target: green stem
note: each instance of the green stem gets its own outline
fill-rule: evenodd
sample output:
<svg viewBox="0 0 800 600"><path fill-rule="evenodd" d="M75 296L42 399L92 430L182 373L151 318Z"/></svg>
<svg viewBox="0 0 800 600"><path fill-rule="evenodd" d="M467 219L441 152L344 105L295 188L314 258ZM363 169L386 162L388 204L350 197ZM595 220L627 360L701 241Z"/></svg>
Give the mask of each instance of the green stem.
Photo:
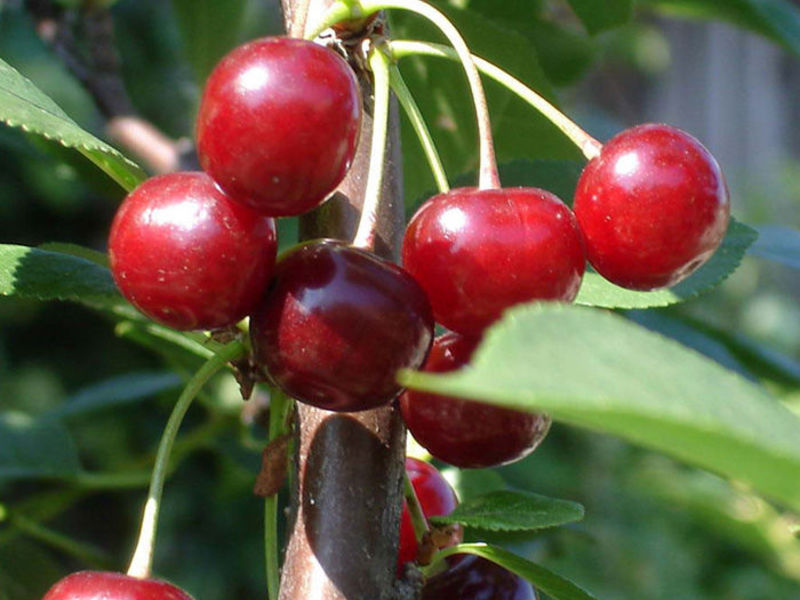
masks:
<svg viewBox="0 0 800 600"><path fill-rule="evenodd" d="M77 541L65 535L48 528L26 517L16 514L11 514L9 518L9 524L17 529L22 533L36 540L76 558L96 568L109 568L111 562L106 554L94 547Z"/></svg>
<svg viewBox="0 0 800 600"><path fill-rule="evenodd" d="M446 174L439 155L429 130L421 112L396 65L392 64L389 69L390 84L414 129L421 144L440 193L445 193L450 189Z"/></svg>
<svg viewBox="0 0 800 600"><path fill-rule="evenodd" d="M489 62L478 57L473 57L477 68L483 73L504 86L541 113L565 134L581 151L588 160L595 158L600 152L603 144L587 133L544 98L508 73ZM458 56L453 50L444 45L423 42L400 40L396 40L389 43L393 54L396 58L400 58L411 55L423 55L439 57L457 60Z"/></svg>
<svg viewBox="0 0 800 600"><path fill-rule="evenodd" d="M404 495L417 542L421 541L423 535L429 531L429 525L425 517L417 496L409 478L408 473L404 471Z"/></svg>
<svg viewBox="0 0 800 600"><path fill-rule="evenodd" d="M479 184L480 189L495 189L501 187L497 168L487 101L479 74L469 49L458 31L442 12L421 0L340 0L334 3L318 25L310 33L307 37L312 38L328 27L342 20L355 17L362 18L386 9L400 9L416 13L425 18L438 27L452 45L465 71L475 107L478 126L480 151Z"/></svg>
<svg viewBox="0 0 800 600"><path fill-rule="evenodd" d="M485 543L462 543L442 549L434 554L430 564L420 567L424 575L427 577L442 571L442 562L447 558L455 554L475 554L482 557L481 550L487 546Z"/></svg>
<svg viewBox="0 0 800 600"><path fill-rule="evenodd" d="M264 531L266 576L269 600L278 600L279 594L280 575L277 525L278 521L278 493L265 498L264 513L265 520ZM287 430L286 415L290 410L293 401L278 390L273 390L270 401L269 432L269 442L280 436Z"/></svg>
<svg viewBox="0 0 800 600"><path fill-rule="evenodd" d="M365 190L364 201L358 228L353 241L354 246L370 249L373 247L382 188L389 113L389 59L379 47L373 47L369 56L369 65L373 73L374 85L374 102L371 147L370 151L369 168Z"/></svg>
<svg viewBox="0 0 800 600"><path fill-rule="evenodd" d="M181 394L170 416L159 444L145 507L139 536L134 554L127 572L131 576L141 578L150 577L156 535L159 510L172 447L185 414L197 394L206 382L229 362L243 355L245 350L241 342L235 341L226 345L203 365L189 382Z"/></svg>

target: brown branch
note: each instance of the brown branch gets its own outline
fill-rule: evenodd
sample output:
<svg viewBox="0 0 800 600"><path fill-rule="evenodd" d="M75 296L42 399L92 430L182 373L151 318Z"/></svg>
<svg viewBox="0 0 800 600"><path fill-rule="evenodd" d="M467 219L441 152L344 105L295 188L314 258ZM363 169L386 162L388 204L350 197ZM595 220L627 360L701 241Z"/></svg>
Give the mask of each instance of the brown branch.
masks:
<svg viewBox="0 0 800 600"><path fill-rule="evenodd" d="M106 131L110 138L146 164L149 169L157 173L171 172L181 168L187 157L191 157L192 149L186 142L171 140L150 123L136 115L123 81L119 56L116 50L112 15L107 8L87 1L80 9L68 9L56 4L51 0L26 0L25 4L29 14L33 17L38 35L49 46L92 97L100 113L106 120Z"/></svg>
<svg viewBox="0 0 800 600"><path fill-rule="evenodd" d="M376 600L397 598L395 575L401 501L405 431L397 409L392 406L356 413L333 413L307 406L300 406L297 413L296 472L289 537L281 582L281 600ZM334 197L319 209L301 220L301 238L329 237L350 240L356 229L366 181L371 133L370 76L353 60L362 87L366 110L357 155L346 179ZM401 237L403 220L401 172L397 110L393 106L383 190L384 203L379 218L375 251L386 257L397 258ZM329 2L313 0L308 19L317 19ZM286 16L292 17L295 0L282 0Z"/></svg>

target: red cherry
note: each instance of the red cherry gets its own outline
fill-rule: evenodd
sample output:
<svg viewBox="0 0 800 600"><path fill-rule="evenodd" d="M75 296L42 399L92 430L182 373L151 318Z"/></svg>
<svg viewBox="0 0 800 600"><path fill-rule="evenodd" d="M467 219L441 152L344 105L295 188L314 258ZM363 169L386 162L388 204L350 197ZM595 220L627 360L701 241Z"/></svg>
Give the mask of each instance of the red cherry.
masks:
<svg viewBox="0 0 800 600"><path fill-rule="evenodd" d="M42 600L192 600L191 596L177 587L164 581L152 579L139 579L119 573L109 572L84 571L71 574L58 582L48 591Z"/></svg>
<svg viewBox="0 0 800 600"><path fill-rule="evenodd" d="M480 557L455 555L463 559L453 563L447 570L428 579L422 590L421 600L537 600L537 594L529 582L500 566Z"/></svg>
<svg viewBox="0 0 800 600"><path fill-rule="evenodd" d="M455 492L446 480L434 466L426 462L407 456L405 460L405 469L421 507L423 513L426 518L447 515L455 509L458 503ZM398 568L408 562L416 560L418 545L407 505L404 500L401 519L400 540L398 556Z"/></svg>
<svg viewBox="0 0 800 600"><path fill-rule="evenodd" d="M281 257L276 266L274 280L251 320L251 337L256 358L268 371L273 380L290 396L318 407L336 411L354 411L372 408L388 403L402 391L396 380L397 370L418 368L424 361L432 341L433 321L429 303L422 290L405 271L367 251L333 240L319 240L296 246Z"/></svg>
<svg viewBox="0 0 800 600"><path fill-rule="evenodd" d="M201 101L197 123L197 145L201 166L235 199L271 216L299 215L316 207L332 192L344 177L352 161L358 139L361 115L361 100L359 88L353 72L345 61L330 49L301 39L274 37L256 40L233 50L217 65L208 80Z"/></svg>
<svg viewBox="0 0 800 600"><path fill-rule="evenodd" d="M204 173L175 173L149 179L134 190L121 205L113 221L109 241L110 263L115 282L125 297L140 310L154 320L176 329L212 329L233 325L253 310L267 284L274 264L277 246L274 220L231 200Z"/></svg>
<svg viewBox="0 0 800 600"><path fill-rule="evenodd" d="M549 192L533 188L516 188L493 190L461 188L431 198L419 210L408 225L403 244L403 264L428 294L437 321L449 329L467 334L478 334L512 305L533 300L572 301L577 294L585 267L585 256L580 232L569 208Z"/></svg>
<svg viewBox="0 0 800 600"><path fill-rule="evenodd" d="M550 418L545 415L505 409L473 401L410 390L406 390L400 400L401 413L413 437L436 458L460 468L481 468L506 464L520 459L531 453L545 437L551 423ZM423 370L429 372L445 372L458 369L468 362L479 340L448 333L435 339L429 356Z"/></svg>
<svg viewBox="0 0 800 600"><path fill-rule="evenodd" d="M646 124L624 131L608 142L582 173L576 192L574 210L586 242L589 261L602 276L618 285L631 289L646 290L673 285L686 278L709 259L724 237L728 224L730 207L727 187L722 173L715 159L701 143L685 132L663 124Z"/></svg>

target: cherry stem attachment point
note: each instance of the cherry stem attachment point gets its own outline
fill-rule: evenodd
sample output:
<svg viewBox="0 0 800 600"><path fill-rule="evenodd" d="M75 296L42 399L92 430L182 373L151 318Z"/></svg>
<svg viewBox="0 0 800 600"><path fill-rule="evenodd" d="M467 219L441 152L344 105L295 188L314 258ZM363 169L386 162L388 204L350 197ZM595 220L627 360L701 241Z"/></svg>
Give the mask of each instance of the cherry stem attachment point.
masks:
<svg viewBox="0 0 800 600"><path fill-rule="evenodd" d="M419 139L440 193L446 193L450 188L445 171L431 135L418 106L406 84L398 68L394 63L389 66L390 83L391 87L408 117Z"/></svg>
<svg viewBox="0 0 800 600"><path fill-rule="evenodd" d="M144 579L150 576L157 530L158 518L162 495L172 448L183 419L190 405L205 383L229 362L238 358L244 354L246 347L239 341L234 341L224 346L198 370L180 395L171 413L160 441L152 474L137 544L127 574L130 576Z"/></svg>
<svg viewBox="0 0 800 600"><path fill-rule="evenodd" d="M417 542L421 541L424 534L428 532L430 528L412 484L407 473L404 469L404 496L406 504L411 520Z"/></svg>
<svg viewBox="0 0 800 600"><path fill-rule="evenodd" d="M479 71L496 81L514 93L542 114L567 136L581 151L587 159L591 160L600 154L603 144L591 136L539 94L505 71L485 60L478 57L472 57ZM394 56L398 58L414 55L424 55L458 60L458 56L451 48L438 44L423 42L403 40L390 41L390 47Z"/></svg>
<svg viewBox="0 0 800 600"><path fill-rule="evenodd" d="M374 91L372 135L370 152L369 167L360 221L353 242L354 246L367 249L372 249L374 245L379 207L382 189L389 114L390 87L389 82L389 59L379 47L373 47L370 51L368 62L373 75L374 85Z"/></svg>

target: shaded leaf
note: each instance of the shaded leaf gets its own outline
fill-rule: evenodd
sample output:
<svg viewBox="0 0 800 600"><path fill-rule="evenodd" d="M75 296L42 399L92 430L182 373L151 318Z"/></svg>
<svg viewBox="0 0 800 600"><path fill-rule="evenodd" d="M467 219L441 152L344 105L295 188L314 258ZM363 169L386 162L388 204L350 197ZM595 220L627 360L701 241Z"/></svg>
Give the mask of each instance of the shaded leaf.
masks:
<svg viewBox="0 0 800 600"><path fill-rule="evenodd" d="M0 59L0 122L39 135L68 147L75 148L105 172L124 188L130 191L146 178L144 172L134 163L126 158L118 151L84 130L65 114L58 105L32 83L7 63Z"/></svg>
<svg viewBox="0 0 800 600"><path fill-rule="evenodd" d="M594 0L567 0L575 13L581 20L589 33L593 34L625 24L632 18L633 10L633 0L605 0L601 2Z"/></svg>
<svg viewBox="0 0 800 600"><path fill-rule="evenodd" d="M80 467L76 446L68 431L58 421L37 420L23 413L7 411L0 414L0 480L36 478L58 478L71 477L78 474Z"/></svg>
<svg viewBox="0 0 800 600"><path fill-rule="evenodd" d="M576 306L539 304L513 308L501 322L490 328L473 358L471 368L448 374L402 372L400 380L407 387L478 400L519 410L550 412L555 419L614 435L746 483L796 510L800 508L800 419L761 388L676 343L644 329L615 314Z"/></svg>
<svg viewBox="0 0 800 600"><path fill-rule="evenodd" d="M587 272L575 303L586 306L623 309L638 309L656 307L664 307L691 299L713 289L734 272L739 265L747 250L756 239L758 234L751 228L732 219L725 237L722 243L710 260L689 278L672 287L648 292L629 290L615 285L594 272Z"/></svg>
<svg viewBox="0 0 800 600"><path fill-rule="evenodd" d="M431 517L431 522L439 524L453 524L457 523L470 527L494 531L531 531L581 520L584 513L583 507L577 503L565 500L551 498L536 494L502 490L492 492L460 503L453 512L446 516Z"/></svg>
<svg viewBox="0 0 800 600"><path fill-rule="evenodd" d="M151 397L161 392L181 386L182 380L177 374L161 372L143 372L141 373L131 373L101 381L85 388L68 398L63 403L47 414L48 418L56 418L80 416L100 410L117 407Z"/></svg>

